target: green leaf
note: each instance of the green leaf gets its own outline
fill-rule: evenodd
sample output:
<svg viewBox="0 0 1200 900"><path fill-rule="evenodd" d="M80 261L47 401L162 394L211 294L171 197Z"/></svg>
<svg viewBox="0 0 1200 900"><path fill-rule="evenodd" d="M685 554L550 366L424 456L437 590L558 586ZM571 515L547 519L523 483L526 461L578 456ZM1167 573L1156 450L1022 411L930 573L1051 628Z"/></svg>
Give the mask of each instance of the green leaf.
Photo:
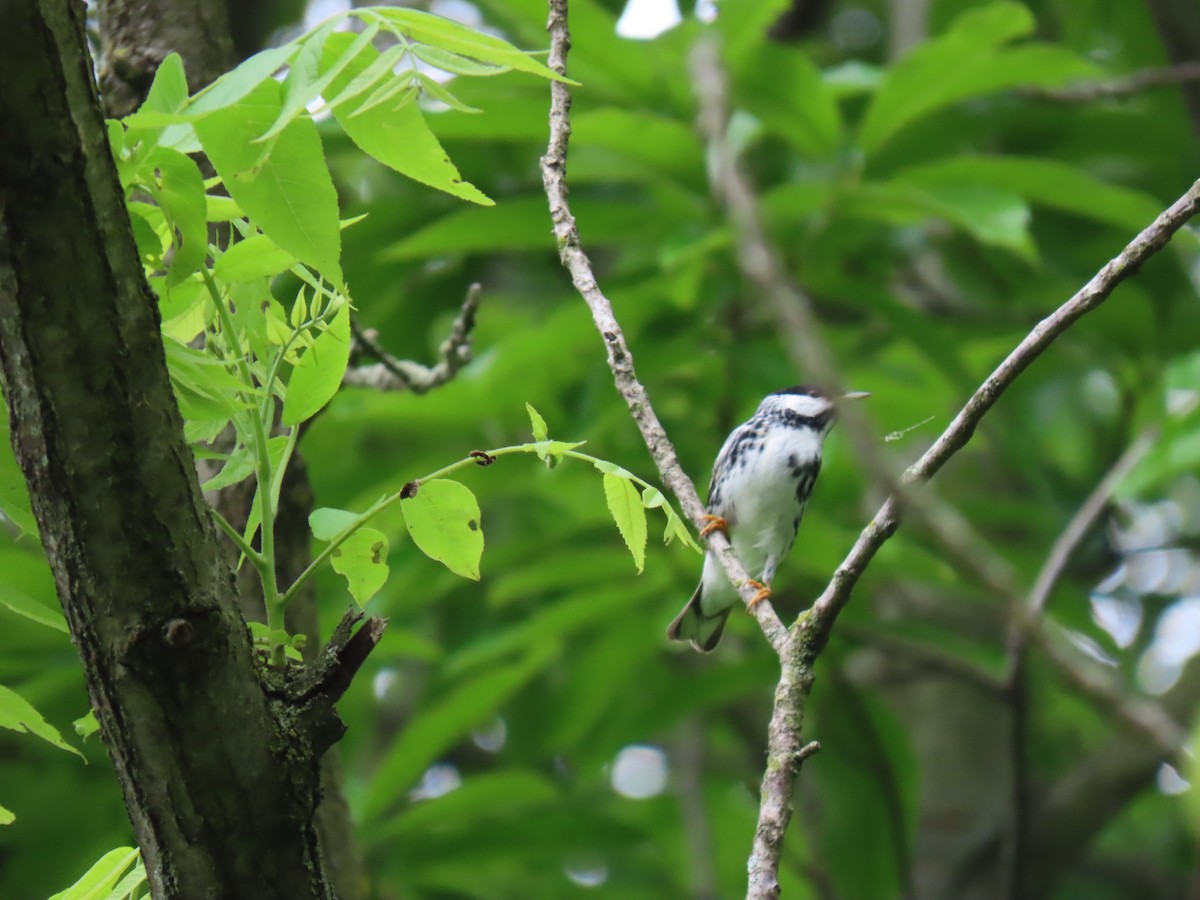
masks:
<svg viewBox="0 0 1200 900"><path fill-rule="evenodd" d="M554 440L537 441L533 446L536 453L546 463L548 468L555 468L562 460L566 452L582 446L587 442L566 442Z"/></svg>
<svg viewBox="0 0 1200 900"><path fill-rule="evenodd" d="M368 65L359 70L349 82L342 85L339 90L331 91L332 96L325 101L331 109L358 97L382 83L399 77L392 71L409 49L405 44L395 44L377 55Z"/></svg>
<svg viewBox="0 0 1200 900"><path fill-rule="evenodd" d="M723 35L728 54L732 57L739 57L744 53L756 53L763 45L763 37L790 6L788 0L742 0L742 2L727 4L716 18L716 27Z"/></svg>
<svg viewBox="0 0 1200 900"><path fill-rule="evenodd" d="M386 561L389 547L386 535L373 528L361 527L332 552L331 560L332 568L347 579L349 589L357 604L361 607L378 591L387 580L389 569Z"/></svg>
<svg viewBox="0 0 1200 900"><path fill-rule="evenodd" d="M822 79L820 71L807 55L794 47L776 43L764 42L756 45L753 53L734 73L735 86L747 109L770 129L784 137L803 153L814 156L828 156L838 149L843 139L842 118L834 94Z"/></svg>
<svg viewBox="0 0 1200 900"><path fill-rule="evenodd" d="M354 77L370 67L378 53L367 47L332 83L332 91L339 100L333 111L335 117L346 133L358 147L385 165L414 180L466 200L486 206L492 206L494 202L473 186L465 182L428 126L418 104L409 101L397 109L392 109L368 96L364 101L357 98L343 99L343 94L353 83ZM340 42L334 39L343 36L333 35L327 43L326 53L336 52Z"/></svg>
<svg viewBox="0 0 1200 900"><path fill-rule="evenodd" d="M1010 50L1002 49L1002 44L1031 32L1035 24L1031 13L1022 5L1004 0L969 10L959 17L945 34L916 48L889 70L873 98L860 129L859 141L868 155L875 153L899 130L926 115L960 101L1018 85L1054 87L1075 79L1097 76L1099 69L1075 53L1057 46L1031 44Z"/></svg>
<svg viewBox="0 0 1200 900"><path fill-rule="evenodd" d="M230 108L268 82L277 71L287 64L300 52L301 46L299 42L290 42L280 47L263 50L247 58L234 69L224 74L202 91L194 98L187 111L190 116L194 117Z"/></svg>
<svg viewBox="0 0 1200 900"><path fill-rule="evenodd" d="M531 423L532 435L536 441L543 441L547 439L548 435L548 430L547 425L544 419L530 403L526 402L526 407Z"/></svg>
<svg viewBox="0 0 1200 900"><path fill-rule="evenodd" d="M329 326L303 355L293 371L287 387L287 394L283 406L282 419L283 425L295 425L312 417L330 401L339 388L349 360L350 342L350 309L347 303L335 316Z"/></svg>
<svg viewBox="0 0 1200 900"><path fill-rule="evenodd" d="M295 59L283 84L283 107L278 117L267 132L255 139L256 143L272 140L296 117L305 113L307 105L320 96L341 73L370 43L378 32L380 27L377 21L371 22L330 60L326 57L327 63L322 65L322 56L329 33L337 19L332 19L305 41L301 50ZM317 78L318 68L321 72Z"/></svg>
<svg viewBox="0 0 1200 900"><path fill-rule="evenodd" d="M490 77L511 71L512 66L479 63L459 54L428 44L417 44L412 47L413 55L430 65L446 72L466 76Z"/></svg>
<svg viewBox="0 0 1200 900"><path fill-rule="evenodd" d="M233 106L223 108L194 123L204 149L234 200L274 243L317 270L336 285L343 284L339 260L341 247L337 197L315 125L306 115L294 119L271 144L252 144L253 139L268 129L280 112L280 87L275 81L264 81Z"/></svg>
<svg viewBox="0 0 1200 900"><path fill-rule="evenodd" d="M546 226L546 202L544 197L521 197L506 201L502 209L477 207L459 208L417 228L383 251L383 259L422 259L448 253L458 255L474 252L527 250L554 252L554 235ZM572 203L572 210L579 219L588 223L589 244L625 244L647 221L647 212L636 204L615 204L605 200L592 200L582 197Z"/></svg>
<svg viewBox="0 0 1200 900"><path fill-rule="evenodd" d="M161 62L155 72L151 86L137 113L152 113L175 114L180 112L187 106L189 95L184 65L181 56L175 52L171 52ZM132 126L136 124L137 115L127 118L127 122Z"/></svg>
<svg viewBox="0 0 1200 900"><path fill-rule="evenodd" d="M183 416L189 420L205 420L228 419L245 408L237 397L243 386L236 376L227 371L222 363L200 351L164 334L163 344L173 387Z"/></svg>
<svg viewBox="0 0 1200 900"><path fill-rule="evenodd" d="M52 608L39 602L10 586L6 585L0 585L0 605L18 615L66 634L69 630L62 612L56 608Z"/></svg>
<svg viewBox="0 0 1200 900"><path fill-rule="evenodd" d="M928 199L930 210L956 225L982 243L1005 248L1032 262L1036 259L1036 248L1029 232L1030 214L1028 207L1020 197L1010 192L981 185L929 185L923 189Z"/></svg>
<svg viewBox="0 0 1200 900"><path fill-rule="evenodd" d="M415 496L400 500L407 530L417 547L428 556L441 562L454 573L475 580L480 580L479 564L484 547L480 510L474 495L466 486L453 480L437 479L420 484Z"/></svg>
<svg viewBox="0 0 1200 900"><path fill-rule="evenodd" d="M48 900L106 900L125 871L138 859L139 853L136 848L123 847L110 851L103 856L72 886L51 896Z"/></svg>
<svg viewBox="0 0 1200 900"><path fill-rule="evenodd" d="M686 524L668 504L665 508L667 516L667 523L664 533L664 543L669 544L676 538L699 554L703 555L704 551L700 545L692 536Z"/></svg>
<svg viewBox="0 0 1200 900"><path fill-rule="evenodd" d="M364 821L373 821L403 797L429 765L458 740L491 716L545 666L557 653L557 647L551 643L541 645L520 661L505 667L490 668L478 677L463 683L412 719L387 750L376 771L361 812Z"/></svg>
<svg viewBox="0 0 1200 900"><path fill-rule="evenodd" d="M89 710L85 715L73 721L72 726L78 736L85 739L99 732L99 726L93 710Z"/></svg>
<svg viewBox="0 0 1200 900"><path fill-rule="evenodd" d="M64 741L60 733L44 719L34 707L9 688L0 685L0 727L20 732L28 732L59 748L83 757L77 749Z"/></svg>
<svg viewBox="0 0 1200 900"><path fill-rule="evenodd" d="M841 100L876 91L884 78L887 69L858 60L851 60L823 71L822 80L836 99Z"/></svg>
<svg viewBox="0 0 1200 900"><path fill-rule="evenodd" d="M483 63L507 67L546 78L576 84L560 76L527 54L500 38L474 30L451 20L422 11L387 7L375 10L400 32L410 39Z"/></svg>
<svg viewBox="0 0 1200 900"><path fill-rule="evenodd" d="M4 807L0 805L0 825L5 825L10 824L15 821L15 817L13 813Z"/></svg>
<svg viewBox="0 0 1200 900"><path fill-rule="evenodd" d="M1162 433L1140 460L1121 482L1115 494L1121 498L1153 497L1152 491L1161 491L1181 478L1200 469L1200 405L1196 401L1196 387L1200 382L1200 350L1175 357L1167 366L1159 389L1149 394L1157 418L1162 418ZM1164 397L1169 399L1172 395L1186 399L1184 405L1164 416L1159 411Z"/></svg>
<svg viewBox="0 0 1200 900"><path fill-rule="evenodd" d="M32 511L25 479L13 452L9 429L8 412L0 409L0 514L18 528L23 534L37 535L37 525Z"/></svg>
<svg viewBox="0 0 1200 900"><path fill-rule="evenodd" d="M157 147L148 159L147 166L152 172L154 197L160 204L170 226L174 253L168 269L167 286L171 287L193 274L203 263L208 251L206 200L203 178L195 162L185 154L165 147Z"/></svg>
<svg viewBox="0 0 1200 900"><path fill-rule="evenodd" d="M430 98L443 104L457 111L468 114L479 114L483 110L467 105L461 101L444 86L433 77L418 73L416 77L423 92L427 94Z"/></svg>
<svg viewBox="0 0 1200 900"><path fill-rule="evenodd" d="M317 508L309 516L310 529L317 540L330 541L356 523L361 515L351 512L333 508Z"/></svg>
<svg viewBox="0 0 1200 900"><path fill-rule="evenodd" d="M632 555L638 572L642 572L644 568L647 533L647 525L645 512L639 490L632 481L617 474L605 473L602 478L607 504L621 534Z"/></svg>
<svg viewBox="0 0 1200 900"><path fill-rule="evenodd" d="M203 491L216 491L240 482L254 474L255 468L255 460L254 455L247 446L239 446L229 457L218 473L201 485Z"/></svg>
<svg viewBox="0 0 1200 900"><path fill-rule="evenodd" d="M1027 205L1016 194L979 185L941 185L922 187L902 182L866 182L856 185L839 196L836 212L843 215L901 225L918 224L932 217L944 219L983 243L1005 248L1030 261L1036 259L1036 249L1029 233L1030 215Z"/></svg>
<svg viewBox="0 0 1200 900"><path fill-rule="evenodd" d="M227 282L245 282L272 277L287 270L298 262L295 256L277 245L266 234L254 234L234 244L217 257L212 270L214 277Z"/></svg>
<svg viewBox="0 0 1200 900"><path fill-rule="evenodd" d="M599 148L620 156L620 165L626 168L626 176L632 180L641 168L649 173L648 180L667 175L682 183L699 187L704 184L704 156L702 148L689 125L676 119L643 111L609 107L587 110L572 116L572 136L577 138L580 146L587 146L591 152Z"/></svg>
<svg viewBox="0 0 1200 900"><path fill-rule="evenodd" d="M899 171L894 179L927 187L941 185L975 185L1017 193L1029 201L1128 229L1139 230L1155 218L1161 208L1157 201L1146 193L1103 182L1083 169L1060 161L1027 157L958 155Z"/></svg>
<svg viewBox="0 0 1200 900"><path fill-rule="evenodd" d="M353 111L350 115L357 118L369 111L388 103L390 112L396 112L403 106L416 100L419 92L414 83L416 73L410 69L406 69L379 83L367 97L353 107Z"/></svg>
<svg viewBox="0 0 1200 900"><path fill-rule="evenodd" d="M145 897L138 889L147 882L144 865L139 858L133 868L121 879L104 900L135 900L135 896L139 898Z"/></svg>

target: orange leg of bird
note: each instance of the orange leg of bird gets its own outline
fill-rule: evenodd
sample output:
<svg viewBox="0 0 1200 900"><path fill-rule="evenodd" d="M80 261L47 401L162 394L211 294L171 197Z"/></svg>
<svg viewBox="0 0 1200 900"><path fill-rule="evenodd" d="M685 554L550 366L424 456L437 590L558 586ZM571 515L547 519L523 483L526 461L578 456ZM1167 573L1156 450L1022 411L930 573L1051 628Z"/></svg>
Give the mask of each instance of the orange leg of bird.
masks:
<svg viewBox="0 0 1200 900"><path fill-rule="evenodd" d="M724 533L728 534L728 522L722 517L710 514L706 514L701 518L707 522L699 534L702 538L707 536L714 531L718 530Z"/></svg>
<svg viewBox="0 0 1200 900"><path fill-rule="evenodd" d="M769 587L754 579L749 579L746 583L759 589L747 606L747 611L752 611L757 604L770 597L772 592Z"/></svg>

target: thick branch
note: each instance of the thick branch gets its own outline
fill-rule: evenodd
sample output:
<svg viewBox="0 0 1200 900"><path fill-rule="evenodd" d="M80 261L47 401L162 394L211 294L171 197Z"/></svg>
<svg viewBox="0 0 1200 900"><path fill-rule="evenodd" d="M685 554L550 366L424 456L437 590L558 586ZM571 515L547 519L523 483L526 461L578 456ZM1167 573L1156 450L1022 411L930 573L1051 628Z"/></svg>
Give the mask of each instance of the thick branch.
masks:
<svg viewBox="0 0 1200 900"><path fill-rule="evenodd" d="M175 0L99 0L95 5L100 39L100 78L107 110L114 117L128 115L142 103L159 66L168 53L177 52L182 56L191 92L200 89L231 68L234 58L226 0L191 0L183 4Z"/></svg>
<svg viewBox="0 0 1200 900"><path fill-rule="evenodd" d="M542 157L541 168L560 259L570 273L574 285L587 304L606 347L608 362L618 389L639 429L665 486L676 496L685 515L700 529L705 511L694 485L680 465L673 446L652 407L645 389L636 376L632 355L610 303L601 290L585 252L567 199L566 166L570 131L569 112L571 100L567 84L556 81L551 83L550 136L546 155ZM548 67L565 76L566 60L570 44L567 0L550 0L548 27L551 43ZM715 530L707 536L708 551L716 554L747 607L755 599L756 589L747 584L749 577L724 534ZM779 653L786 640L786 630L768 601L761 601L751 608L769 642Z"/></svg>
<svg viewBox="0 0 1200 900"><path fill-rule="evenodd" d="M231 576L201 495L166 368L155 301L143 276L98 104L85 43L82 5L68 0L41 0L0 5L0 227L0 361L14 449L27 481L39 529L107 748L114 763L154 895L159 898L235 897L327 900L331 896L312 824L317 798L317 758L289 742L261 682Z"/></svg>

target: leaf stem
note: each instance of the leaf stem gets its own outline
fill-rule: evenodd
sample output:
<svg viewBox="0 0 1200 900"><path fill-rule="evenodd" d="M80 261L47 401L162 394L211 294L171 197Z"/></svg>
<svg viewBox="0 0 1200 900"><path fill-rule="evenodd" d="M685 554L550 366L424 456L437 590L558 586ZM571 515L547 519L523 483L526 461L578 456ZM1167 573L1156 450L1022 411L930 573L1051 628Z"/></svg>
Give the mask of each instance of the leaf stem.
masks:
<svg viewBox="0 0 1200 900"><path fill-rule="evenodd" d="M261 551L247 556L259 574L262 585L268 628L272 635L284 631L284 603L279 593L275 565L274 536L274 510L272 500L272 474L264 416L252 401L254 381L248 364L241 353L235 355L234 360L245 388L243 399L249 408L259 413L250 417L252 421L256 468L257 494L261 518ZM223 333L229 341L235 340L236 330L216 283L207 267L203 265L200 270L206 287L214 303ZM270 654L271 665L280 667L286 664L285 644L277 641L272 643ZM249 545L249 539L244 538L239 546Z"/></svg>
<svg viewBox="0 0 1200 900"><path fill-rule="evenodd" d="M409 495L407 491L414 485L444 477L469 466L480 464L480 456L468 455L407 484L401 490L382 498L357 517L348 525L335 535L280 597L281 608L286 606L302 586L313 574L355 531L377 515L398 501ZM487 457L498 457L522 453L544 455L550 453L550 445L565 443L547 440L517 445L512 445L485 451ZM567 448L553 451L554 455L570 457L590 463L600 471L605 471L599 464L605 461L573 449ZM638 484L646 488L654 488L651 484L623 469L623 473ZM668 516L678 516L664 497L663 507Z"/></svg>
<svg viewBox="0 0 1200 900"><path fill-rule="evenodd" d="M262 555L245 540L240 532L230 523L214 507L211 512L220 528L239 550L245 558L251 562L256 568L262 562Z"/></svg>

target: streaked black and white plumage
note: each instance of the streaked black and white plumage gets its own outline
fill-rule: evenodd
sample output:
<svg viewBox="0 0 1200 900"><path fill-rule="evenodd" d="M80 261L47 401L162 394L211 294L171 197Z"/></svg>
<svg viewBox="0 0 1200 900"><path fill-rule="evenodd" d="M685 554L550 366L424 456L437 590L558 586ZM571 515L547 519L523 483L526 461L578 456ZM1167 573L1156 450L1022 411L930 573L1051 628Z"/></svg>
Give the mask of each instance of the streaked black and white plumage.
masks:
<svg viewBox="0 0 1200 900"><path fill-rule="evenodd" d="M733 547L750 576L764 585L764 597L778 567L791 548L821 466L823 441L836 419L836 402L810 386L796 386L772 393L764 399L753 416L730 433L715 460L707 507L714 520L723 521ZM707 553L699 586L688 603L668 628L667 635L671 640L690 641L696 649L707 653L717 646L731 609L739 599L717 557ZM846 394L844 399L855 399L866 394Z"/></svg>

